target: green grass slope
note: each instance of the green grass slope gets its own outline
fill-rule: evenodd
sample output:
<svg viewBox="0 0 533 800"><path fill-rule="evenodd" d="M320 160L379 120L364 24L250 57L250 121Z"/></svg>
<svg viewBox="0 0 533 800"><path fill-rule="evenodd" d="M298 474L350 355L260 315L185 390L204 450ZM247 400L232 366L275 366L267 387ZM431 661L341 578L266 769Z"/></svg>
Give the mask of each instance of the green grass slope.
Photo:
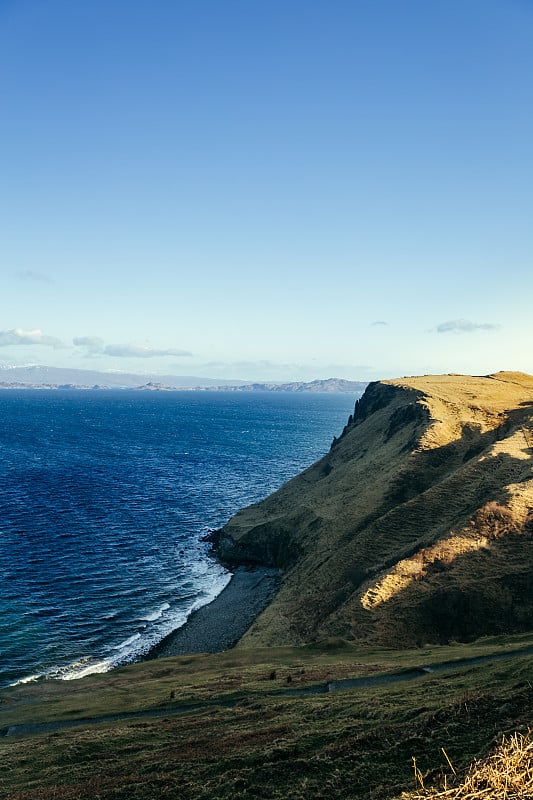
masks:
<svg viewBox="0 0 533 800"><path fill-rule="evenodd" d="M343 800L385 800L413 787L413 757L426 785L439 781L440 774L449 772L442 746L459 773L475 758L486 756L505 733L526 732L533 713L533 672L531 656L511 654L533 644L533 637L525 636L460 645L397 652L334 641L299 648L237 649L220 655L181 657L145 663L72 682L52 682L17 687L0 693L2 734L0 738L0 797L4 800L171 800L237 800L241 798L316 800L331 796ZM412 680L362 685L342 691L313 693L297 692L340 679L378 676L444 661L452 661L445 673L419 670ZM464 666L461 658L490 654L508 657Z"/></svg>
<svg viewBox="0 0 533 800"><path fill-rule="evenodd" d="M219 533L219 552L229 561L266 563L280 566L285 574L282 590L240 643L245 646L303 643L330 636L400 647L472 639L482 635L530 629L533 610L533 488L532 460L533 377L520 373L500 373L482 378L454 375L416 377L370 384L343 433L325 457L264 501L239 512Z"/></svg>

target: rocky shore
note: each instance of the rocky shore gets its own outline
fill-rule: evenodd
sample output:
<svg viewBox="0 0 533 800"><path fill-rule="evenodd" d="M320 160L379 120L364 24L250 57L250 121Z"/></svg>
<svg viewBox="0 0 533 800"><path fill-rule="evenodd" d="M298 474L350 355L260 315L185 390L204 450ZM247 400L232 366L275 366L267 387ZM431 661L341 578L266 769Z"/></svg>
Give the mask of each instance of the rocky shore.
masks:
<svg viewBox="0 0 533 800"><path fill-rule="evenodd" d="M184 626L171 633L150 651L145 659L150 659L197 653L212 653L221 652L234 646L277 593L281 583L278 570L273 568L253 567L238 567L224 590L210 603L193 612Z"/></svg>

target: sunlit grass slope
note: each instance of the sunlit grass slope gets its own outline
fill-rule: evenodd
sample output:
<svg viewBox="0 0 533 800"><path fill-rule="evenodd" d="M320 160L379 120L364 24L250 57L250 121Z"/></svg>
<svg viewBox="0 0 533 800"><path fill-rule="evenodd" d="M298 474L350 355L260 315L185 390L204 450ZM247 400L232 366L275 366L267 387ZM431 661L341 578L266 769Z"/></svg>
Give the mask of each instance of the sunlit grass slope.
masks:
<svg viewBox="0 0 533 800"><path fill-rule="evenodd" d="M339 440L335 440L329 454L264 501L239 512L220 532L220 552L226 559L277 564L284 570L284 583L279 595L242 640L242 646L302 643L330 635L398 647L469 640L482 635L530 629L533 612L533 378L522 373L499 373L484 378L455 375L416 377L370 384Z"/></svg>

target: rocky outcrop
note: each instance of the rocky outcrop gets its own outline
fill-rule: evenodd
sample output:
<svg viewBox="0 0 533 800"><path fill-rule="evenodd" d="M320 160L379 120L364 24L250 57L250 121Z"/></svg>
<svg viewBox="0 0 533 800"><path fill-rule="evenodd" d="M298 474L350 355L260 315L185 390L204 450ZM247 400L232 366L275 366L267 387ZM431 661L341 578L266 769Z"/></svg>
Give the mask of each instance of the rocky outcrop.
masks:
<svg viewBox="0 0 533 800"><path fill-rule="evenodd" d="M218 548L223 559L239 563L259 563L282 568L284 582L279 594L242 640L242 645L303 643L332 635L398 646L469 639L483 634L531 629L533 617L533 500L532 451L533 377L518 373L498 373L487 377L429 376L371 383L327 455L268 498L238 513L219 533Z"/></svg>

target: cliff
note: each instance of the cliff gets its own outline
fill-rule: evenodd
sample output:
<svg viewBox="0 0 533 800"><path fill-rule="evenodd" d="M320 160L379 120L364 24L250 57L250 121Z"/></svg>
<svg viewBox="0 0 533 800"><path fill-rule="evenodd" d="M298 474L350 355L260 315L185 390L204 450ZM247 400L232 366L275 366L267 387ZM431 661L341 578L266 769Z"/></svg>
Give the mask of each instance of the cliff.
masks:
<svg viewBox="0 0 533 800"><path fill-rule="evenodd" d="M283 570L283 585L278 595L241 641L241 646L303 643L334 636L397 647L471 639L485 634L529 630L533 627L533 489L532 458L533 376L503 372L484 377L452 375L413 377L369 384L342 434L325 457L263 501L239 512L219 533L218 547L221 557L232 562L275 565Z"/></svg>

